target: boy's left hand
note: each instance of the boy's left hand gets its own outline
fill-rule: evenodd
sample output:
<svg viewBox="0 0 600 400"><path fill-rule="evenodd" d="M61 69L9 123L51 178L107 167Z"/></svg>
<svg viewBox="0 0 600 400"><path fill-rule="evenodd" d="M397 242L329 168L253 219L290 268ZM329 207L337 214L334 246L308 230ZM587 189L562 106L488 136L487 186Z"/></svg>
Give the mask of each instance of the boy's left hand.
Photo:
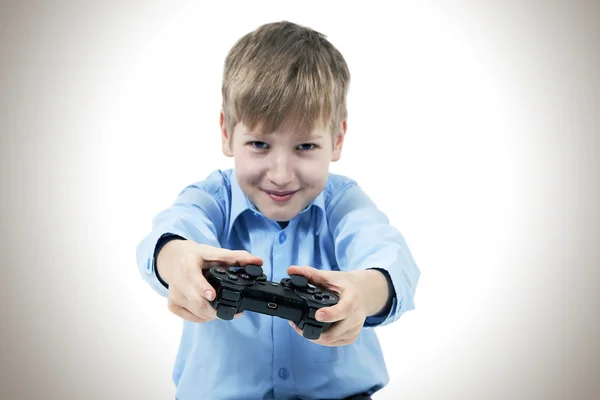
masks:
<svg viewBox="0 0 600 400"><path fill-rule="evenodd" d="M342 346L353 343L360 333L371 306L368 302L369 297L365 290L365 271L351 271L353 272L319 270L308 266L292 266L288 268L288 275L301 275L307 278L310 283L323 289L333 291L339 295L339 303L333 306L321 308L314 317L319 321L336 323L331 325L327 331L321 334L319 339L310 341L325 346ZM303 332L290 320L289 323L301 337Z"/></svg>

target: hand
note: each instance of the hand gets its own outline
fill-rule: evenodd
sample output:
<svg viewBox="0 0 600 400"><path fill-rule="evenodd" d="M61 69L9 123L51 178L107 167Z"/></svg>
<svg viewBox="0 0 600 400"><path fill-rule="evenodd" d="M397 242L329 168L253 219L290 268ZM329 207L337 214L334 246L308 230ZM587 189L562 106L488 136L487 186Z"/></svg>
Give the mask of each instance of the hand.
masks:
<svg viewBox="0 0 600 400"><path fill-rule="evenodd" d="M319 339L311 341L324 346L342 346L353 343L360 333L368 313L369 307L368 298L364 289L364 273L374 272L379 273L378 271L354 271L350 272L334 271L325 271L306 266L292 266L288 268L288 275L301 275L307 278L310 283L323 289L334 292L339 295L339 303L333 306L321 308L314 317L319 321L333 323L326 332L322 333ZM302 331L293 322L288 321L298 334L302 336Z"/></svg>
<svg viewBox="0 0 600 400"><path fill-rule="evenodd" d="M168 299L168 309L173 313L184 319L192 322L201 323L217 319L216 311L209 302L216 297L215 289L208 283L203 274L203 269L209 269L216 264L238 264L242 266L249 264L262 265L262 260L245 251L239 250L234 251L196 243L190 240L172 240L164 246L157 257L157 266L160 276L169 284ZM243 313L237 313L234 318L240 317Z"/></svg>

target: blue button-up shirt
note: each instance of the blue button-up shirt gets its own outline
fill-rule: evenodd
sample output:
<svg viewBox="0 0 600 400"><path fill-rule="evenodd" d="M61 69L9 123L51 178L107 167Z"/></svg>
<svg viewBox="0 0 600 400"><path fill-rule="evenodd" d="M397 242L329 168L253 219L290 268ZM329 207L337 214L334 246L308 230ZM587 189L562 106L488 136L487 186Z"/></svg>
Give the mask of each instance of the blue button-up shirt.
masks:
<svg viewBox="0 0 600 400"><path fill-rule="evenodd" d="M137 247L137 262L143 277L156 292L166 298L168 291L157 278L154 265L154 249L161 236L171 233L199 243L235 250L245 250L263 259L263 270L269 280L277 282L286 277L289 265L308 265L322 270L347 271L375 268L384 270L389 274L395 294L389 314L379 318L369 317L355 342L346 346L332 347L318 345L297 334L284 319L246 311L242 318L227 321L218 319L201 324L183 321L183 332L173 371L177 399L314 399L341 398L363 392L372 393L386 385L389 380L382 352L374 328L395 321L405 312L414 308L413 298L420 273L402 236L354 181L340 175L330 174L325 189L283 229L277 222L267 219L243 193L235 177L234 170L214 171L207 179L188 186L180 193L172 206L154 217L152 230Z"/></svg>

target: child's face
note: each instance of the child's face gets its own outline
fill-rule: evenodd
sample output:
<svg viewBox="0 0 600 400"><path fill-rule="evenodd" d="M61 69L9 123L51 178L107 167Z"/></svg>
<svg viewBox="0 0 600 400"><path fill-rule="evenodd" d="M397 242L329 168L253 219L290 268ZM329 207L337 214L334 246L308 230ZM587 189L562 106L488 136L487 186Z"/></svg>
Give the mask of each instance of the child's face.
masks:
<svg viewBox="0 0 600 400"><path fill-rule="evenodd" d="M251 132L241 123L237 123L231 135L227 130L221 112L221 125L223 152L226 156L234 157L236 177L241 188L254 204L267 218L277 221L289 221L315 199L326 185L329 169L329 163L340 158L344 136L346 131L346 121L344 121L334 135L326 128L317 128L307 137L301 137L291 129L265 134L258 132Z"/></svg>

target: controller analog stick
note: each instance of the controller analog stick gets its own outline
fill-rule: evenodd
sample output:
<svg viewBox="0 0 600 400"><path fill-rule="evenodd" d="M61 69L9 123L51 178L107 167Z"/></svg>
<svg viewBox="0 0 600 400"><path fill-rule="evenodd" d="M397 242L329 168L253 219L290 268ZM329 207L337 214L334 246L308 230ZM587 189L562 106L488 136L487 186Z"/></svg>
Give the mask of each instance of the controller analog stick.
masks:
<svg viewBox="0 0 600 400"><path fill-rule="evenodd" d="M244 267L246 274L253 278L257 278L261 276L263 273L263 271L261 267L257 265L249 264Z"/></svg>
<svg viewBox="0 0 600 400"><path fill-rule="evenodd" d="M290 282L292 287L299 288L304 288L308 287L308 281L306 277L299 275L292 275L290 278Z"/></svg>

